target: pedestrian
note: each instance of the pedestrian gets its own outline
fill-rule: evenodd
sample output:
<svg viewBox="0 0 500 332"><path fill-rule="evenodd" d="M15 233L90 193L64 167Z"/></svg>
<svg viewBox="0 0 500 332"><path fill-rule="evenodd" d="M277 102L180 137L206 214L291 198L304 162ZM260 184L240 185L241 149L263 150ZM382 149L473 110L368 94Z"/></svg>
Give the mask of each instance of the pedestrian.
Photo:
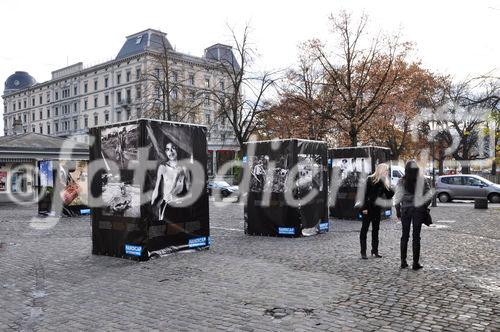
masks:
<svg viewBox="0 0 500 332"><path fill-rule="evenodd" d="M382 163L377 165L374 173L367 177L365 196L363 204L361 209L362 213L362 226L360 234L361 255L362 259L367 259L366 250L367 244L366 246L367 235L370 224L372 225L372 249L371 254L377 258L382 258L378 250L379 240L378 235L382 209L381 199L391 199L395 193L390 187L390 182L388 177L389 165Z"/></svg>
<svg viewBox="0 0 500 332"><path fill-rule="evenodd" d="M396 207L397 216L402 224L402 235L400 244L401 258L401 269L408 268L407 260L407 249L411 225L413 228L412 236L413 258L413 270L420 270L423 266L419 264L420 254L420 235L422 224L427 217L428 207L432 198L432 193L430 185L420 173L416 161L410 159L405 166L405 174L399 181L394 199Z"/></svg>

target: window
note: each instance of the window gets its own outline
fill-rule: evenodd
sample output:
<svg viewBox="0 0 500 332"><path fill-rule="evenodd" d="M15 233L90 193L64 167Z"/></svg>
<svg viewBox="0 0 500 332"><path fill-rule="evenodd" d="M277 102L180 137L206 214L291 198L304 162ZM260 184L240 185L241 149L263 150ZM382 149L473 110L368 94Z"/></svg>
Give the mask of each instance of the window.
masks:
<svg viewBox="0 0 500 332"><path fill-rule="evenodd" d="M76 97L77 93L77 86L74 86L74 94Z"/></svg>
<svg viewBox="0 0 500 332"><path fill-rule="evenodd" d="M18 108L20 111L21 107L21 101L19 101L18 104Z"/></svg>
<svg viewBox="0 0 500 332"><path fill-rule="evenodd" d="M69 111L68 107L69 109L68 105L64 105L63 108L63 112L64 114L68 114L69 112Z"/></svg>
<svg viewBox="0 0 500 332"><path fill-rule="evenodd" d="M117 103L120 104L121 104L121 91L117 91Z"/></svg>
<svg viewBox="0 0 500 332"><path fill-rule="evenodd" d="M59 107L55 107L55 116L58 116L59 115L58 108Z"/></svg>
<svg viewBox="0 0 500 332"><path fill-rule="evenodd" d="M96 97L98 96L94 97L94 108L97 108L98 106L98 97Z"/></svg>
<svg viewBox="0 0 500 332"><path fill-rule="evenodd" d="M64 121L63 124L64 131L68 131L69 128L67 127L69 127L68 122L69 121Z"/></svg>
<svg viewBox="0 0 500 332"><path fill-rule="evenodd" d="M27 121L27 116L25 112L23 115L23 123L26 123Z"/></svg>
<svg viewBox="0 0 500 332"><path fill-rule="evenodd" d="M98 115L96 115L98 114L94 115L94 126L97 126L98 124Z"/></svg>
<svg viewBox="0 0 500 332"><path fill-rule="evenodd" d="M138 68L136 70L136 78L138 81L141 77L141 70L142 69Z"/></svg>
<svg viewBox="0 0 500 332"><path fill-rule="evenodd" d="M84 110L87 110L88 108L88 101L86 98L84 101Z"/></svg>
<svg viewBox="0 0 500 332"><path fill-rule="evenodd" d="M142 94L141 87L139 84L137 87L136 85L136 100L139 100L141 97L141 92Z"/></svg>
<svg viewBox="0 0 500 332"><path fill-rule="evenodd" d="M120 122L121 120L121 112L119 111L117 112L116 113L116 122Z"/></svg>
<svg viewBox="0 0 500 332"><path fill-rule="evenodd" d="M128 89L126 91L126 99L127 103L130 103L131 99L131 91L132 90Z"/></svg>
<svg viewBox="0 0 500 332"><path fill-rule="evenodd" d="M50 118L50 110L48 107L46 111L47 115L47 118Z"/></svg>
<svg viewBox="0 0 500 332"><path fill-rule="evenodd" d="M105 121L106 123L109 122L109 113L106 113L105 116Z"/></svg>
<svg viewBox="0 0 500 332"><path fill-rule="evenodd" d="M88 84L86 81L84 84L84 93L87 93L88 91Z"/></svg>
<svg viewBox="0 0 500 332"><path fill-rule="evenodd" d="M13 106L13 111L17 110L16 109L16 105L14 101Z"/></svg>
<svg viewBox="0 0 500 332"><path fill-rule="evenodd" d="M190 74L189 77L189 83L190 85L194 85L195 83L195 78L194 74Z"/></svg>
<svg viewBox="0 0 500 332"><path fill-rule="evenodd" d="M127 109L126 112L126 119L124 120L129 120L131 115L131 113L130 109Z"/></svg>
<svg viewBox="0 0 500 332"><path fill-rule="evenodd" d="M461 177L453 176L455 177L445 177L441 178L441 182L446 184L455 185L462 185L462 182Z"/></svg>
<svg viewBox="0 0 500 332"><path fill-rule="evenodd" d="M41 123L39 126L39 133L42 134L43 134L43 127Z"/></svg>
<svg viewBox="0 0 500 332"><path fill-rule="evenodd" d="M33 132L34 134L35 130L35 125L32 125L31 132Z"/></svg>
<svg viewBox="0 0 500 332"><path fill-rule="evenodd" d="M97 91L98 89L98 80L95 80L94 83L94 91Z"/></svg>
<svg viewBox="0 0 500 332"><path fill-rule="evenodd" d="M43 118L43 113L41 109L39 112L39 119L42 120ZM35 117L35 114L33 114L33 121Z"/></svg>
<svg viewBox="0 0 500 332"><path fill-rule="evenodd" d="M35 121L35 112L33 112L32 115L32 121ZM41 116L41 113L40 114Z"/></svg>
<svg viewBox="0 0 500 332"><path fill-rule="evenodd" d="M73 108L74 112L77 112L77 107L78 109L76 101L73 105Z"/></svg>
<svg viewBox="0 0 500 332"><path fill-rule="evenodd" d="M57 101L59 99L59 95L57 91L55 93L55 100Z"/></svg>
<svg viewBox="0 0 500 332"><path fill-rule="evenodd" d="M108 81L109 81L108 77L105 77L104 82L104 87L107 88L108 88Z"/></svg>
<svg viewBox="0 0 500 332"><path fill-rule="evenodd" d="M210 86L210 79L209 78L205 78L205 88L209 88Z"/></svg>
<svg viewBox="0 0 500 332"><path fill-rule="evenodd" d="M33 96L32 101L32 106L35 106L35 99Z"/></svg>
<svg viewBox="0 0 500 332"><path fill-rule="evenodd" d="M50 134L51 129L50 124L47 124L47 134Z"/></svg>
<svg viewBox="0 0 500 332"><path fill-rule="evenodd" d="M173 89L171 92L171 96L173 100L176 100L178 96L178 92L177 89Z"/></svg>
<svg viewBox="0 0 500 332"><path fill-rule="evenodd" d="M126 82L130 82L131 77L131 73L132 72L128 71L126 73Z"/></svg>
<svg viewBox="0 0 500 332"><path fill-rule="evenodd" d="M105 95L105 104L106 106L109 105L109 95Z"/></svg>
<svg viewBox="0 0 500 332"><path fill-rule="evenodd" d="M73 126L76 131L78 128L78 123L77 119L74 119L73 122L74 126Z"/></svg>
<svg viewBox="0 0 500 332"><path fill-rule="evenodd" d="M135 44L137 45L140 44L142 40L142 36L139 36L137 37L136 38Z"/></svg>
<svg viewBox="0 0 500 332"><path fill-rule="evenodd" d="M55 131L56 133L59 132L59 123L56 122L55 125Z"/></svg>
<svg viewBox="0 0 500 332"><path fill-rule="evenodd" d="M392 177L396 178L400 178L402 177L402 173L398 170L393 170L392 173Z"/></svg>
<svg viewBox="0 0 500 332"><path fill-rule="evenodd" d="M121 84L121 75L119 72L117 75L117 83L118 85Z"/></svg>
<svg viewBox="0 0 500 332"><path fill-rule="evenodd" d="M465 185L470 186L475 186L477 187L482 186L486 186L486 183L485 183L478 179L473 177L465 177Z"/></svg>
<svg viewBox="0 0 500 332"><path fill-rule="evenodd" d="M220 90L223 91L224 91L225 87L224 82L222 79L219 83L220 87Z"/></svg>
<svg viewBox="0 0 500 332"><path fill-rule="evenodd" d="M177 82L178 80L178 74L177 72L173 72L172 74L172 78L173 82Z"/></svg>
<svg viewBox="0 0 500 332"><path fill-rule="evenodd" d="M208 126L211 122L210 114L205 114L206 124L208 124Z"/></svg>
<svg viewBox="0 0 500 332"><path fill-rule="evenodd" d="M27 102L25 99L23 102L23 108L27 108Z"/></svg>
<svg viewBox="0 0 500 332"><path fill-rule="evenodd" d="M88 128L88 117L85 117L84 120L84 128Z"/></svg>
<svg viewBox="0 0 500 332"><path fill-rule="evenodd" d="M39 104L42 104L43 99L41 94L40 96L39 94Z"/></svg>
<svg viewBox="0 0 500 332"><path fill-rule="evenodd" d="M50 103L50 92L47 92L46 97L47 103Z"/></svg>
<svg viewBox="0 0 500 332"><path fill-rule="evenodd" d="M205 96L204 104L205 106L209 106L210 104L210 96L211 95L207 94Z"/></svg>

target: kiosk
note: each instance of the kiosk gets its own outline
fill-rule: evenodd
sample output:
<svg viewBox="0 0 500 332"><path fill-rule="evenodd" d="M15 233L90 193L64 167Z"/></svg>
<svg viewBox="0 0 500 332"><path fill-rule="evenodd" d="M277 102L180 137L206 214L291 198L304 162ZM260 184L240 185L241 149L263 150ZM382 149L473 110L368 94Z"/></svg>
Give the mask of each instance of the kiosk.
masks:
<svg viewBox="0 0 500 332"><path fill-rule="evenodd" d="M246 164L246 172L249 172L248 195L244 209L245 233L251 235L281 236L296 237L328 231L329 226L327 202L327 147L325 142L296 139L248 142L246 146L246 154L243 159Z"/></svg>
<svg viewBox="0 0 500 332"><path fill-rule="evenodd" d="M92 197L96 197L92 205L92 237L94 254L108 255L143 260L181 250L206 248L210 245L208 196L206 190L206 174L207 154L206 127L198 125L143 119L94 128L89 131L94 140L90 150L90 172Z"/></svg>

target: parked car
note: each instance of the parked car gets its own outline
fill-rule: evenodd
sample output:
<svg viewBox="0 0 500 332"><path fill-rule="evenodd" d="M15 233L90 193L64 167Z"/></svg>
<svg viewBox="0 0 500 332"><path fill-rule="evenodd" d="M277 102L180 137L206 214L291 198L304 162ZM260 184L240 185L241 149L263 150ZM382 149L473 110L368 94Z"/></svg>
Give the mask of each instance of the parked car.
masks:
<svg viewBox="0 0 500 332"><path fill-rule="evenodd" d="M436 182L436 195L440 202L448 202L454 199L465 199L486 198L493 203L500 203L500 185L494 183L482 177L475 175L462 174L458 175L452 175L440 176Z"/></svg>
<svg viewBox="0 0 500 332"><path fill-rule="evenodd" d="M231 195L232 194L240 196L239 195L239 187L237 186L231 185L225 181L219 180L214 180L216 181L211 181L207 183L207 188L209 195L212 195L213 191L216 190L220 190L220 193L222 197L227 197Z"/></svg>
<svg viewBox="0 0 500 332"><path fill-rule="evenodd" d="M405 168L397 165L392 165L391 168L391 185L392 187L396 187L400 179L404 176L405 172Z"/></svg>

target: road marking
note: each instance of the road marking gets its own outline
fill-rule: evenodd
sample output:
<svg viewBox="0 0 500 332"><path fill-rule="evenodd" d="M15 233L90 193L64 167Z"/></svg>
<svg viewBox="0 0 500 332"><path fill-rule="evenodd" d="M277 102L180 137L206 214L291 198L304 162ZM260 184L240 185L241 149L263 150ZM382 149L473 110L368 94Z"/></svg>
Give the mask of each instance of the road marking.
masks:
<svg viewBox="0 0 500 332"><path fill-rule="evenodd" d="M454 223L457 221L455 220L438 220L435 222L440 223Z"/></svg>

